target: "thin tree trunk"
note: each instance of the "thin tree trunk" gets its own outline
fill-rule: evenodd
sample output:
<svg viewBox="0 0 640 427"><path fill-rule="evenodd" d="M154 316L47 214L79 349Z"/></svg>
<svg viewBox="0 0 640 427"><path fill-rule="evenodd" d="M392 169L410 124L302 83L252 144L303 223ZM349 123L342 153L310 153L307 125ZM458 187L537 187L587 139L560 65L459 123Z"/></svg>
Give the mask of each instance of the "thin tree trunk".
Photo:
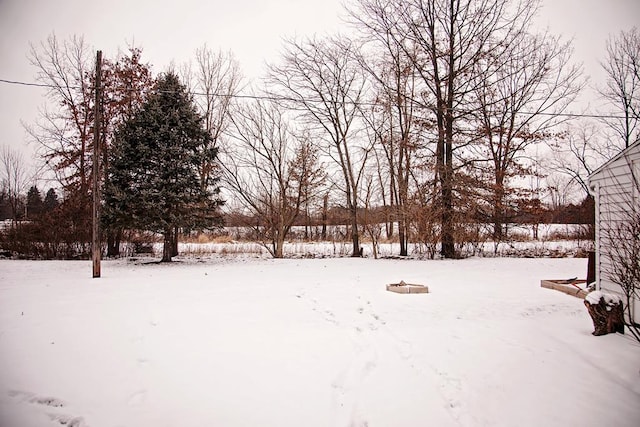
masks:
<svg viewBox="0 0 640 427"><path fill-rule="evenodd" d="M322 226L321 237L323 241L326 241L327 237L327 232L328 210L328 194L326 194L323 199L322 218Z"/></svg>
<svg viewBox="0 0 640 427"><path fill-rule="evenodd" d="M107 234L107 257L120 257L120 245L122 234L122 230L123 229L119 228L115 230L110 230Z"/></svg>
<svg viewBox="0 0 640 427"><path fill-rule="evenodd" d="M177 256L179 255L178 246L179 235L179 231L178 227L174 227L173 233L172 246L171 250L172 256Z"/></svg>
<svg viewBox="0 0 640 427"><path fill-rule="evenodd" d="M352 257L361 257L362 253L359 242L359 234L357 212L357 207L351 206L349 210L351 219L351 235L353 247Z"/></svg>
<svg viewBox="0 0 640 427"><path fill-rule="evenodd" d="M406 231L406 221L403 214L399 214L402 215L398 222L398 232L400 247L400 256L408 256L408 239Z"/></svg>
<svg viewBox="0 0 640 427"><path fill-rule="evenodd" d="M447 140L443 147L444 151L443 155L444 159L442 179L442 187L441 191L442 199L442 214L441 218L442 224L442 234L441 239L442 243L441 252L442 256L446 258L455 258L455 248L453 208L453 199L452 182L453 178L452 155L452 136L451 129L447 129Z"/></svg>
<svg viewBox="0 0 640 427"><path fill-rule="evenodd" d="M166 229L163 234L164 240L163 245L163 249L162 262L171 262L172 260L173 246L174 242L173 233L171 229Z"/></svg>
<svg viewBox="0 0 640 427"><path fill-rule="evenodd" d="M504 202L505 194L504 185L502 177L504 175L499 170L496 174L495 190L493 204L493 237L495 242L501 242L504 237L504 229L503 225L505 221Z"/></svg>
<svg viewBox="0 0 640 427"><path fill-rule="evenodd" d="M284 236L282 235L278 235L274 241L274 258L276 258L280 259L284 258L283 250L284 242Z"/></svg>

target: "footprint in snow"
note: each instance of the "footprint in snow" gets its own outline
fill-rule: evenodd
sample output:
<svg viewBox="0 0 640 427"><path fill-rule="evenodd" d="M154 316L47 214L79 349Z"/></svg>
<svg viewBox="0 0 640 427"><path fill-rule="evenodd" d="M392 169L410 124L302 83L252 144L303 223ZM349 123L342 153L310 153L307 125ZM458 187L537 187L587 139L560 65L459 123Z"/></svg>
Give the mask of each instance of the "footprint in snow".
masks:
<svg viewBox="0 0 640 427"><path fill-rule="evenodd" d="M82 417L74 417L66 415L48 414L50 419L64 426L69 427L87 427Z"/></svg>
<svg viewBox="0 0 640 427"><path fill-rule="evenodd" d="M145 390L139 390L130 395L128 399L127 400L128 404L132 406L138 406L142 404L146 401L147 395L147 391Z"/></svg>
<svg viewBox="0 0 640 427"><path fill-rule="evenodd" d="M49 397L39 396L32 393L17 390L13 390L8 392L8 396L19 399L24 402L45 406L54 407L64 407L65 403L61 400L53 397Z"/></svg>
<svg viewBox="0 0 640 427"><path fill-rule="evenodd" d="M8 391L8 395L13 398L19 399L20 401L35 405L53 409L62 408L66 406L65 402L57 398L53 397L40 396L33 393L16 390ZM69 427L86 427L83 417L76 417L65 414L47 412L47 415L51 420L60 424L61 425Z"/></svg>

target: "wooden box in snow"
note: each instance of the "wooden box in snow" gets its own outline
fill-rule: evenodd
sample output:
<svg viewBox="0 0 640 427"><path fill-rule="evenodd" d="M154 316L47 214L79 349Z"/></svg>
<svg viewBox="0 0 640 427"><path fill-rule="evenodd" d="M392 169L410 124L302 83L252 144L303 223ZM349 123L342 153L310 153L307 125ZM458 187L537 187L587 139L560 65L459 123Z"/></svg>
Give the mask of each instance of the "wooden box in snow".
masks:
<svg viewBox="0 0 640 427"><path fill-rule="evenodd" d="M388 284L386 287L387 291L404 294L408 294L427 293L429 292L428 287L424 285L414 284L408 284L403 281L399 283L393 284Z"/></svg>

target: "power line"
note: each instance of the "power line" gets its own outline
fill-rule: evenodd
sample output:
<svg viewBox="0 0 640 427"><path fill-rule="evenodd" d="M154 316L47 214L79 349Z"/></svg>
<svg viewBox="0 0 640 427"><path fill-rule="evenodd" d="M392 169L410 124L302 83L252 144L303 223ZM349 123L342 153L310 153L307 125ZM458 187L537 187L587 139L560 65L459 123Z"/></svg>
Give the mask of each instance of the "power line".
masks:
<svg viewBox="0 0 640 427"><path fill-rule="evenodd" d="M327 102L322 100L301 99L283 96L267 95L254 95L211 93L206 93L191 91L189 93L196 96L212 96L216 97L249 100L279 101L292 102L297 102L316 103L321 104ZM614 119L626 119L626 117L616 115L612 113L595 114L591 113L565 113L539 112L521 111L517 114L547 116L552 116L570 118ZM54 89L59 86L52 84L29 82L11 80L0 78L0 83L24 86ZM346 104L357 106L365 106L372 107L381 105L372 102L354 101L350 101ZM70 89L83 89L79 86L66 86ZM123 88L133 92L134 88ZM434 108L434 106L423 106L426 108ZM167 93L167 91L161 91L161 93Z"/></svg>
<svg viewBox="0 0 640 427"><path fill-rule="evenodd" d="M54 88L56 86L55 85L39 83L26 82L9 80L0 78L0 82L9 84L25 86L40 87L50 88ZM80 87L73 87L71 88L77 89Z"/></svg>
<svg viewBox="0 0 640 427"><path fill-rule="evenodd" d="M201 96L211 96L241 99L265 100L276 101L298 101L297 99L289 97L283 96L259 95L226 94L218 93L206 93L191 91L188 92L191 94ZM54 84L40 83L17 81L0 78L0 83L2 83L32 87L36 87L54 89L60 87ZM80 86L75 86L71 85L66 87L69 89L79 90L84 88ZM134 91L135 89L127 87L122 87L120 88L129 91ZM174 93L169 91L158 91L158 93ZM368 104L360 103L364 106ZM368 105L377 105L372 103ZM320 101L311 101L314 102L322 102Z"/></svg>

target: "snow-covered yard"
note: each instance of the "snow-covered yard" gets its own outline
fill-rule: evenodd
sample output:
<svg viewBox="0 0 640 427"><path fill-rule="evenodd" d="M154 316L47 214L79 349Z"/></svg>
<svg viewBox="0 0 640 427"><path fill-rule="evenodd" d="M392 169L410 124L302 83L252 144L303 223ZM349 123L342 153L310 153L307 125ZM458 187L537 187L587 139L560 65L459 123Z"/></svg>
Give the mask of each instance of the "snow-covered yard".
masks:
<svg viewBox="0 0 640 427"><path fill-rule="evenodd" d="M0 261L0 426L141 426L334 426L338 427L363 426L640 426L640 346L627 335L592 336L593 325L580 299L539 287L540 279L585 276L587 259L471 259L456 261L425 261L353 259L314 259L280 260L219 258L204 261L184 260L169 265L136 263L126 260L102 262L102 279L92 279L90 262ZM429 285L430 294L402 295L385 291L385 284L402 281Z"/></svg>

